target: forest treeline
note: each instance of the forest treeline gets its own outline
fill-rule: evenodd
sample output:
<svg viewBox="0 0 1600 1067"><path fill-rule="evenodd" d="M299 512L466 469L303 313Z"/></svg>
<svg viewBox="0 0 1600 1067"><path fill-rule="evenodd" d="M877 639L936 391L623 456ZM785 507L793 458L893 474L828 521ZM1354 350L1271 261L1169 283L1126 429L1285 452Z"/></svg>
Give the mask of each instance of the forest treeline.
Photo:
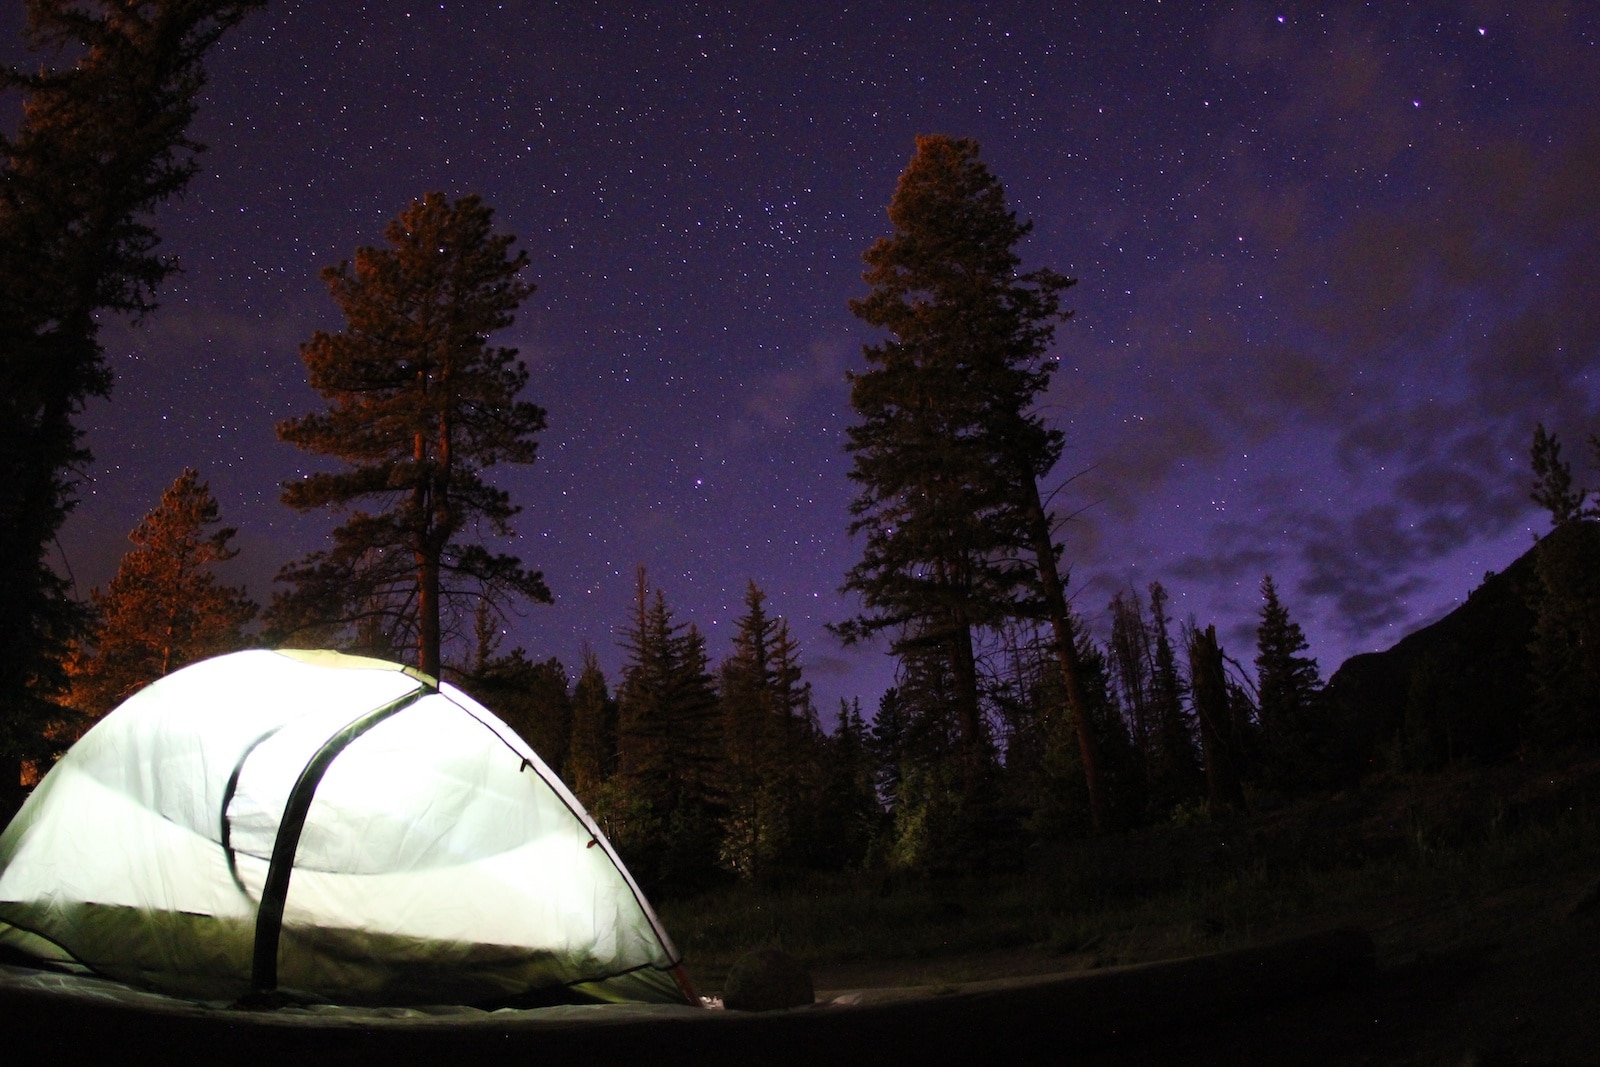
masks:
<svg viewBox="0 0 1600 1067"><path fill-rule="evenodd" d="M501 648L499 623L485 604L444 674L502 716L563 778L607 830L640 880L658 892L690 891L727 879L765 880L808 870L879 866L925 870L1002 863L1026 842L1087 834L1093 826L1074 725L1066 716L1047 628L1013 623L980 643L979 791L968 790L969 757L941 658L903 657L897 684L865 711L856 700L819 710L805 675L803 650L759 586L750 581L729 651L716 661L699 626L676 618L665 593L639 569L633 612L617 624L624 659L618 676L608 679L592 649L574 666ZM1078 653L1114 828L1192 817L1247 803L1245 790L1289 789L1304 776L1306 726L1320 684L1316 665L1268 576L1252 669L1244 669L1218 646L1214 629L1172 623L1162 585L1121 593L1110 603L1111 633L1103 645L1077 620ZM66 665L78 732L144 685L188 663L237 648L277 642L261 628L259 606L217 576L236 550L205 482L186 469L129 535L133 545L109 584L91 595L95 624ZM397 659L405 650L373 648L353 626L338 645Z"/></svg>
<svg viewBox="0 0 1600 1067"><path fill-rule="evenodd" d="M977 646L981 698L979 791L967 789L968 760L940 658L902 658L897 684L866 710L856 700L818 709L805 675L804 651L757 583L749 583L730 648L717 660L696 624L680 620L641 567L630 617L615 621L624 658L619 674L608 678L592 649L574 666L501 648L498 621L484 608L447 674L521 734L587 805L648 889L672 896L733 880L772 881L803 871L874 868L937 872L1009 866L1037 843L1089 835L1093 824L1074 723L1068 720L1048 627L1012 623ZM1503 573L1491 576L1458 611L1384 655L1356 657L1327 687L1270 575L1263 578L1255 644L1240 660L1219 645L1214 626L1172 620L1161 583L1113 597L1103 640L1077 619L1078 655L1107 797L1106 830L1201 821L1358 783L1366 774L1513 759L1528 748L1600 741L1600 664L1591 653L1600 630L1600 591L1588 587L1600 549L1600 525L1576 511ZM261 643L257 607L240 590L220 584L214 564L232 557L231 536L197 472L186 470L131 534L134 546L108 586L93 597L99 625L71 664L70 700L88 723L152 679L208 655Z"/></svg>
<svg viewBox="0 0 1600 1067"><path fill-rule="evenodd" d="M142 686L202 657L250 645L330 647L407 662L470 691L526 737L599 818L641 881L655 892L688 893L725 879L766 880L805 870L871 866L930 871L1012 864L1030 843L1271 805L1380 770L1508 758L1526 745L1594 743L1600 692L1600 596L1593 502L1542 425L1533 437L1534 496L1555 525L1529 556L1467 603L1472 619L1393 669L1341 672L1327 686L1271 576L1263 576L1255 647L1242 660L1221 645L1214 622L1173 620L1160 583L1116 595L1099 638L1073 608L1050 491L1067 435L1040 414L1058 365L1051 351L1073 280L1048 268L1023 269L1018 248L1029 232L970 139L923 135L887 206L891 232L865 250L867 293L849 308L875 334L849 378L854 421L846 435L856 496L842 520L862 552L841 583L861 610L831 628L844 643L881 638L898 665L895 685L872 707L815 708L798 643L756 582L750 583L731 649L719 660L641 568L618 677L606 678L593 651L572 667L497 645L508 609L551 599L542 574L507 552L520 509L487 475L499 463L534 463L547 412L523 396L530 375L514 349L495 344L535 286L522 276L529 260L479 197L425 193L401 210L381 237L320 275L346 323L303 342L298 355L325 406L279 423L281 441L324 458L316 472L280 486L286 507L339 516L326 546L282 566L272 601L261 606L218 576L235 540L199 471L186 468L137 527L115 577L80 602L51 559L89 456L78 417L113 385L97 331L107 315L149 315L171 263L155 255L154 208L187 185L200 147L187 137L208 49L256 3L195 0L82 7L60 0L30 3L29 42L71 62L3 78L27 103L16 134L0 138L0 427L10 492L0 498L0 784L13 793L95 720Z"/></svg>

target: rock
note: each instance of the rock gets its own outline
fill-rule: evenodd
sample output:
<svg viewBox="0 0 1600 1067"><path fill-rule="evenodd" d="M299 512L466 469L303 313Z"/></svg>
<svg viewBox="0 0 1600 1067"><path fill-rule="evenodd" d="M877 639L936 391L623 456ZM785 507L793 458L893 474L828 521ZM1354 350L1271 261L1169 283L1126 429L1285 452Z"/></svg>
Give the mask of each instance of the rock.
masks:
<svg viewBox="0 0 1600 1067"><path fill-rule="evenodd" d="M726 1009L749 1011L766 1011L814 1004L815 996L812 976L793 957L774 949L764 949L751 952L737 960L729 971L723 992L723 1002Z"/></svg>

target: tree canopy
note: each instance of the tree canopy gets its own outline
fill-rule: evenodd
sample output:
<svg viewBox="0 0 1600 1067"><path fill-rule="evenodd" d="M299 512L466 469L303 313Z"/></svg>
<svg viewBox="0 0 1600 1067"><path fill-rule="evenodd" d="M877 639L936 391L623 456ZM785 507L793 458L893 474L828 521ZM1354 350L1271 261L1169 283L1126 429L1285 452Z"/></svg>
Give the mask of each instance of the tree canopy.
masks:
<svg viewBox="0 0 1600 1067"><path fill-rule="evenodd" d="M150 0L142 3L27 0L26 43L34 53L71 59L70 66L0 71L0 88L23 93L23 118L12 135L0 134L0 478L7 488L0 500L0 695L0 789L15 790L20 762L49 751L44 735L66 683L61 663L87 618L52 563L56 535L75 503L77 481L91 459L77 421L88 399L108 396L113 382L98 336L104 312L140 316L154 310L156 287L177 265L156 253L159 238L150 216L162 202L182 191L196 172L200 145L186 134L206 78L202 60L213 44L261 0Z"/></svg>
<svg viewBox="0 0 1600 1067"><path fill-rule="evenodd" d="M890 336L863 348L869 369L849 375L858 422L847 430L853 480L862 488L851 506L851 533L864 535L862 559L846 576L844 590L858 594L866 610L836 629L847 640L888 630L897 656L933 649L946 660L970 786L983 743L974 634L1019 616L1048 619L1098 824L1101 798L1084 693L1077 675L1077 642L1057 565L1059 554L1037 484L1058 461L1065 439L1034 411L1057 366L1047 354L1057 324L1067 317L1059 301L1073 281L1048 268L1022 272L1017 246L1032 228L1006 206L1004 191L971 140L931 135L917 137L917 152L901 176L887 212L895 230L864 253L870 293L849 305L856 316Z"/></svg>
<svg viewBox="0 0 1600 1067"><path fill-rule="evenodd" d="M1540 423L1536 425L1530 453L1534 477L1530 499L1549 511L1553 525L1558 526L1576 519L1593 516L1587 505L1588 491L1581 487L1574 489L1570 463L1562 458L1559 438ZM1596 450L1600 453L1600 443L1595 443Z"/></svg>
<svg viewBox="0 0 1600 1067"><path fill-rule="evenodd" d="M1263 601L1257 633L1258 715L1267 780L1278 786L1289 785L1310 772L1310 738L1316 698L1322 687L1317 660L1303 654L1310 648L1300 624L1292 620L1286 607L1282 604L1270 573L1262 578L1261 589Z"/></svg>
<svg viewBox="0 0 1600 1067"><path fill-rule="evenodd" d="M91 598L99 620L90 654L79 659L72 678L72 707L91 716L102 716L141 687L188 664L244 647L245 629L259 609L242 588L222 585L211 567L235 557L234 528L221 526L217 502L194 468L186 468L163 494L160 502L128 535L135 547L126 554L105 590L94 589Z"/></svg>
<svg viewBox="0 0 1600 1067"><path fill-rule="evenodd" d="M696 626L676 623L661 591L649 589L645 569L638 569L634 610L622 642L628 656L617 692L617 768L599 799L596 815L628 858L631 870L647 887L691 890L702 886L716 872L720 825L725 809L723 742L718 700L704 638Z"/></svg>
<svg viewBox="0 0 1600 1067"><path fill-rule="evenodd" d="M1588 489L1575 488L1570 464L1562 458L1560 440L1540 423L1536 427L1530 452L1534 481L1530 498L1550 512L1553 530L1535 546L1537 584L1532 600L1536 615L1530 648L1537 701L1533 709L1534 729L1541 740L1563 742L1600 737L1600 605L1600 568L1595 567L1596 507L1590 504ZM1600 460L1600 437L1590 435L1589 444Z"/></svg>
<svg viewBox="0 0 1600 1067"><path fill-rule="evenodd" d="M283 502L300 511L329 506L350 515L333 533L333 546L286 566L278 577L292 588L273 604L275 625L288 634L334 623L356 627L357 641L389 653L411 644L419 670L438 676L445 617L456 601L488 599L498 605L510 596L548 603L549 592L540 574L466 536L481 526L500 538L512 536L510 521L521 509L484 476L497 463L533 463L545 410L519 397L529 376L515 349L490 344L489 336L512 325L517 307L535 287L519 278L528 256L510 251L515 237L493 232L491 209L472 194L452 203L438 192L413 201L385 230L386 247L360 247L353 259L321 273L348 324L338 333L317 332L300 350L312 384L329 402L329 409L285 420L277 427L280 438L304 450L344 460L345 470L313 472L284 485Z"/></svg>
<svg viewBox="0 0 1600 1067"><path fill-rule="evenodd" d="M796 864L806 844L800 815L816 785L812 764L819 743L809 685L803 681L797 645L784 619L767 614L765 593L752 581L747 586L744 615L738 621L733 654L722 662L720 692L726 813L722 863L744 879L760 878Z"/></svg>

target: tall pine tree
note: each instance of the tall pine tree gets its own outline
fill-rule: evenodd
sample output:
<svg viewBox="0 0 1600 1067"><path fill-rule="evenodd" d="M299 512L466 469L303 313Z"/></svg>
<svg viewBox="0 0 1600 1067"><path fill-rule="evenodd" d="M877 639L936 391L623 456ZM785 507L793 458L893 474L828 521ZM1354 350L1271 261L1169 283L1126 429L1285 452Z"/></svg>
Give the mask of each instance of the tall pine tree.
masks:
<svg viewBox="0 0 1600 1067"><path fill-rule="evenodd" d="M1116 825L1133 825L1144 813L1146 790L1141 759L1128 729L1127 718L1113 691L1111 666L1106 656L1080 621L1074 621L1074 631L1078 634L1075 659L1085 707L1084 721L1093 732L1095 753L1100 762L1097 778L1103 794L1097 811L1083 770L1078 717L1070 713L1062 692L1062 677L1055 662L1041 661L1034 703L1038 706L1042 746L1040 766L1044 787L1031 801L1028 821L1034 834L1046 838L1081 835Z"/></svg>
<svg viewBox="0 0 1600 1067"><path fill-rule="evenodd" d="M1300 625L1293 621L1280 600L1271 574L1263 576L1261 587L1263 602L1257 636L1258 719L1265 777L1274 787L1283 788L1299 784L1313 768L1309 766L1314 708L1321 681L1316 660L1302 654L1310 648Z"/></svg>
<svg viewBox="0 0 1600 1067"><path fill-rule="evenodd" d="M542 577L509 554L492 554L482 542L465 539L480 526L504 538L520 508L484 478L486 469L502 462L532 463L545 411L520 397L529 375L515 350L490 344L490 335L506 328L533 286L519 278L528 256L511 252L514 236L492 232L492 210L474 195L452 202L430 192L397 217L384 232L388 247L358 248L354 259L321 274L348 323L341 333L318 332L300 350L312 384L330 403L328 410L285 420L278 435L303 450L345 460L347 470L311 474L284 484L283 501L297 510L331 507L351 514L333 533L333 545L286 567L278 577L292 588L272 606L277 627L286 632L336 621L373 627L388 644L411 643L421 672L438 677L445 623L453 600L551 599Z"/></svg>
<svg viewBox="0 0 1600 1067"><path fill-rule="evenodd" d="M1143 602L1136 590L1115 594L1108 607L1112 625L1107 654L1132 743L1139 757L1147 783L1154 778L1157 729L1154 721L1155 649Z"/></svg>
<svg viewBox="0 0 1600 1067"><path fill-rule="evenodd" d="M1562 459L1559 439L1538 424L1530 452L1535 479L1530 499L1550 511L1553 529L1536 546L1534 560L1537 583L1532 599L1536 618L1530 647L1532 678L1536 695L1532 716L1533 737L1546 744L1588 743L1600 737L1600 565L1600 529L1585 489L1574 490L1570 465ZM1590 444L1600 465L1600 438L1590 436Z"/></svg>
<svg viewBox="0 0 1600 1067"><path fill-rule="evenodd" d="M137 318L154 310L156 287L177 265L155 253L159 239L150 217L161 203L182 191L196 172L200 145L186 135L205 79L203 60L210 47L261 0L151 0L146 3L27 0L26 42L32 51L70 60L70 66L0 71L0 89L23 93L23 116L13 135L0 134L0 479L6 487L0 498L0 629L0 818L17 805L20 763L43 756L52 746L44 735L66 685L63 665L70 643L81 635L86 616L52 562L58 530L75 504L78 478L91 459L77 422L88 400L109 395L113 379L98 334L108 312Z"/></svg>
<svg viewBox="0 0 1600 1067"><path fill-rule="evenodd" d="M858 594L867 610L838 630L847 640L888 630L897 655L932 649L946 660L969 790L980 772L983 737L973 634L1023 612L1049 621L1063 684L1082 750L1081 761L1098 827L1102 804L1091 728L1077 665L1077 643L1058 567L1058 551L1037 485L1058 460L1064 440L1032 411L1056 367L1045 355L1063 313L1059 296L1073 281L1047 269L1021 273L1016 247L1031 229L1006 207L1003 187L978 157L976 142L923 135L888 207L894 235L878 240L865 254L870 295L850 303L855 316L888 332L888 339L863 348L870 369L850 375L853 405L861 421L847 431L854 464L850 475L863 489L852 505L852 533L865 534L863 559L847 576L845 589Z"/></svg>
<svg viewBox="0 0 1600 1067"><path fill-rule="evenodd" d="M825 740L820 792L806 856L812 867L830 870L862 865L883 823L883 812L876 794L873 757L869 745L869 734L857 700L841 701L836 729Z"/></svg>
<svg viewBox="0 0 1600 1067"><path fill-rule="evenodd" d="M1247 739L1235 689L1230 683L1226 671L1226 659L1212 624L1203 630L1191 625L1187 632L1192 701L1201 736L1209 803L1213 812L1244 810L1246 803L1242 785L1247 772Z"/></svg>
<svg viewBox="0 0 1600 1067"><path fill-rule="evenodd" d="M1176 662L1166 610L1167 594L1159 582L1149 585L1148 610L1136 591L1115 595L1110 607L1113 622L1108 657L1112 664L1134 748L1138 752L1149 813L1158 818L1178 804L1193 799L1200 792L1201 776L1191 726L1183 708L1184 686Z"/></svg>
<svg viewBox="0 0 1600 1067"><path fill-rule="evenodd" d="M1171 811L1176 805L1193 800L1201 793L1203 777L1195 744L1195 726L1184 708L1185 686L1177 665L1166 608L1167 593L1159 582L1152 582L1148 588L1150 612L1149 629L1155 639L1155 653L1152 696L1152 717L1155 723L1156 754L1149 789L1149 801L1153 814L1161 815Z"/></svg>
<svg viewBox="0 0 1600 1067"><path fill-rule="evenodd" d="M1534 478L1530 499L1550 512L1553 527L1593 514L1587 506L1588 491L1584 488L1574 489L1570 464L1561 457L1561 445L1557 435L1546 431L1543 423L1536 424L1531 450L1531 456Z"/></svg>

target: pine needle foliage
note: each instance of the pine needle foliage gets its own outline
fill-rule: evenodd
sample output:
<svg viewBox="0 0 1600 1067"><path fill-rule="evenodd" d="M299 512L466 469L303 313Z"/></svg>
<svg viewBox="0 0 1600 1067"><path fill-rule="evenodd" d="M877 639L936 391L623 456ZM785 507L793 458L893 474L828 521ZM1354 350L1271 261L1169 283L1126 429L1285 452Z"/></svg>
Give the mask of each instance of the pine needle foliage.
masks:
<svg viewBox="0 0 1600 1067"><path fill-rule="evenodd" d="M1310 648L1301 626L1291 618L1269 573L1261 582L1262 605L1257 633L1257 653L1258 715L1264 761L1263 772L1269 784L1278 789L1292 788L1312 772L1314 717L1322 683L1316 659L1303 655Z"/></svg>
<svg viewBox="0 0 1600 1067"><path fill-rule="evenodd" d="M676 623L661 591L650 589L643 567L637 573L634 613L622 640L627 656L617 694L617 768L601 791L594 812L627 861L630 870L650 892L689 893L719 879L718 856L726 799L721 730L721 713L703 635L691 624Z"/></svg>
<svg viewBox="0 0 1600 1067"><path fill-rule="evenodd" d="M767 613L766 595L753 581L748 584L745 599L746 614L739 619L733 654L722 662L720 696L723 726L723 778L727 800L721 859L728 869L745 880L761 879L800 865L808 843L806 809L815 807L820 788L818 760L822 738L816 726L809 685L803 681L797 645L784 618Z"/></svg>
<svg viewBox="0 0 1600 1067"><path fill-rule="evenodd" d="M1574 489L1570 463L1562 458L1559 438L1540 423L1536 425L1530 452L1534 478L1529 498L1550 513L1553 526L1559 526L1576 519L1593 516L1593 511L1587 506L1588 490L1581 487Z"/></svg>
<svg viewBox="0 0 1600 1067"><path fill-rule="evenodd" d="M610 693L597 654L586 644L582 651L582 665L572 696L573 716L566 779L576 795L587 805L592 805L597 799L603 786L616 770L618 707Z"/></svg>
<svg viewBox="0 0 1600 1067"><path fill-rule="evenodd" d="M298 512L327 507L350 515L333 533L333 545L289 565L278 575L291 589L273 605L274 620L287 633L335 622L377 633L388 645L413 645L418 668L438 676L445 620L486 598L497 605L510 597L548 603L551 597L541 575L510 554L497 554L467 536L483 527L498 537L512 536L510 521L520 510L484 473L498 463L531 464L547 417L543 409L520 397L529 376L515 349L492 344L489 337L513 324L515 311L535 287L519 278L528 256L511 250L515 237L493 232L492 210L473 194L450 203L442 193L429 193L413 203L384 230L387 247L367 247L321 274L347 322L340 333L317 332L300 350L312 384L330 404L326 410L284 420L277 428L280 438L306 451L343 460L344 470L314 472L284 484L282 500Z"/></svg>
<svg viewBox="0 0 1600 1067"><path fill-rule="evenodd" d="M219 505L195 469L187 467L164 493L158 506L144 517L128 536L135 547L126 554L105 590L93 590L91 600L99 618L91 653L79 659L72 678L71 705L92 718L103 715L144 686L188 664L247 646L246 628L259 610L243 588L222 585L212 567L236 557L235 528L220 526Z"/></svg>
<svg viewBox="0 0 1600 1067"><path fill-rule="evenodd" d="M27 0L24 42L41 60L30 70L0 69L0 90L22 94L22 119L11 133L0 133L0 478L7 488L0 500L0 727L0 816L20 801L17 784L21 761L45 758L54 746L47 735L68 682L63 669L70 647L81 637L88 617L54 562L56 535L76 501L76 487L91 459L78 421L88 400L109 395L113 379L98 336L106 312L139 317L154 310L157 285L177 268L172 259L158 255L153 212L193 178L202 146L187 134L205 78L203 59L212 46L260 2L256 0Z"/></svg>
<svg viewBox="0 0 1600 1067"><path fill-rule="evenodd" d="M887 212L895 230L866 251L868 295L849 304L854 315L889 336L863 348L868 370L848 375L858 422L846 431L859 495L852 503L850 532L863 538L862 560L847 575L843 589L860 597L864 611L834 629L846 642L888 632L896 656L937 655L947 663L967 789L982 777L983 734L974 634L1022 616L1049 620L1098 827L1103 806L1072 624L1058 567L1059 552L1037 485L1060 457L1065 438L1034 411L1057 366L1047 354L1057 324L1066 318L1060 297L1074 282L1047 267L1023 272L1017 248L1032 228L1006 206L1004 190L971 140L928 134L917 139L917 152L900 178Z"/></svg>

